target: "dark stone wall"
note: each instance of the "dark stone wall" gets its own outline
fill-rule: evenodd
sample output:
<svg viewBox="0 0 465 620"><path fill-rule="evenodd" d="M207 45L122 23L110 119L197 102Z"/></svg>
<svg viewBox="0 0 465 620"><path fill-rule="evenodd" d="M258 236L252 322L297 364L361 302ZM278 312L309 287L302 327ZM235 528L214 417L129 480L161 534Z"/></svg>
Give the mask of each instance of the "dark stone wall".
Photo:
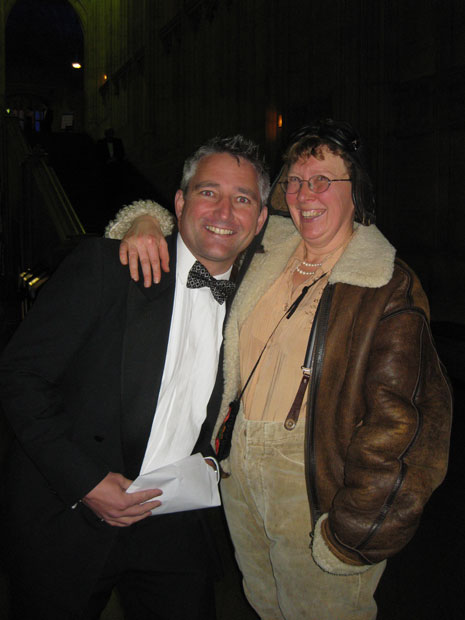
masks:
<svg viewBox="0 0 465 620"><path fill-rule="evenodd" d="M381 229L419 273L431 299L434 320L464 322L465 310L464 178L465 168L465 5L462 0L174 0L167 2L116 0L68 0L79 14L84 36L84 91L86 103L83 124L94 140L102 137L105 128L112 126L124 142L127 158L170 204L176 190L184 157L211 135L242 133L260 142L274 174L278 170L282 151L291 131L314 117L332 117L351 121L367 140L371 170L377 193L377 221ZM134 192L133 199L151 198Z"/></svg>
<svg viewBox="0 0 465 620"><path fill-rule="evenodd" d="M214 134L244 133L259 141L274 172L278 170L281 152L290 132L311 118L332 116L349 120L357 126L368 142L371 170L377 190L378 225L421 275L432 301L434 318L462 322L465 310L463 225L465 218L463 181L465 162L465 6L461 0L389 0L374 2L367 0L322 0L304 3L290 0L202 1L178 3L146 14L144 58L141 72L144 89L139 105L146 109L143 116L151 137L135 156L155 184L171 195L176 187L182 158L200 143ZM139 143L140 128L133 125L133 139ZM129 93L138 81L129 77L127 87ZM277 126L278 115L282 115L283 128Z"/></svg>

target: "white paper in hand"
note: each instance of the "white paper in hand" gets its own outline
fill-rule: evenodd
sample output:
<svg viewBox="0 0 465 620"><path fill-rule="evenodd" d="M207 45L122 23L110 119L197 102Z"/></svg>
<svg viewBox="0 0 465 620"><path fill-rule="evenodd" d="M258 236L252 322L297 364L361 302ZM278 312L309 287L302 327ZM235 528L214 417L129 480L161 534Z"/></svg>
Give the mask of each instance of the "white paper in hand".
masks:
<svg viewBox="0 0 465 620"><path fill-rule="evenodd" d="M207 464L201 454L197 453L169 465L164 466L138 477L127 490L128 493L142 490L158 488L164 492L159 498L163 504L152 511L152 515L163 514L217 506L221 504L216 474L214 469Z"/></svg>

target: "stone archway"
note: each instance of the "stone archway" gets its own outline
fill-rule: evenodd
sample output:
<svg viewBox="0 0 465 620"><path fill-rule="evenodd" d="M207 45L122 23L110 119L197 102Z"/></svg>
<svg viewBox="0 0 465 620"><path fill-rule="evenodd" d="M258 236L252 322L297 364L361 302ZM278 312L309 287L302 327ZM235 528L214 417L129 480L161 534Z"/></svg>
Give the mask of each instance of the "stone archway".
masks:
<svg viewBox="0 0 465 620"><path fill-rule="evenodd" d="M6 66L5 85L5 103L11 114L18 116L24 129L28 128L33 134L47 128L54 131L71 129L82 132L84 128L84 82L82 69L72 69L72 62L77 61L84 65L84 41L81 21L73 5L82 11L82 5L78 2L73 3L66 0L44 0L40 3L30 0L16 0L8 15L5 26L5 61Z"/></svg>
<svg viewBox="0 0 465 620"><path fill-rule="evenodd" d="M6 98L7 90L6 85L9 59L6 52L6 43L7 39L9 18L16 7L21 4L23 0L4 0L0 5L0 31L3 36L0 36L0 105L2 109L2 116L7 103ZM85 41L87 29L87 21L88 13L86 0L63 0L62 5L68 5L80 27L81 32L82 46L85 51ZM33 96L29 93L26 99L37 101L47 102L47 96L42 93L42 96L35 94ZM42 11L47 9L47 3L40 2L40 6ZM60 1L50 4L59 5ZM24 88L19 89L24 91ZM81 107L83 110L83 103Z"/></svg>

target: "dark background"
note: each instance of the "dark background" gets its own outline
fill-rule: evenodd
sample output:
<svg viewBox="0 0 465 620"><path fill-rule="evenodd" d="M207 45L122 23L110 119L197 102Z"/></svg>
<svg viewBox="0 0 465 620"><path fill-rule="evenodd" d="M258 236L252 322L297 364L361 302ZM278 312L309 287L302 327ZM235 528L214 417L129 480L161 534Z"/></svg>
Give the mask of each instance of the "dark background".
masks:
<svg viewBox="0 0 465 620"><path fill-rule="evenodd" d="M184 157L210 136L242 133L259 142L274 175L279 168L281 153L291 131L314 118L348 119L360 130L368 149L371 172L377 190L377 225L418 273L430 299L433 334L455 389L455 412L449 475L427 507L418 534L402 553L390 561L378 592L381 619L459 620L464 617L464 487L463 424L465 343L465 1L453 0L97 0L0 0L0 277L0 342L5 342L62 256L85 234L102 234L104 225L122 205L138 199L156 199L171 208ZM224 549L227 579L218 586L220 618L252 618L240 594L240 581L222 522L214 522ZM101 160L98 142L110 126L124 146L124 157L113 167ZM8 430L1 427L2 454L8 449ZM72 69L73 61L80 61L82 69ZM18 278L27 269L31 275Z"/></svg>

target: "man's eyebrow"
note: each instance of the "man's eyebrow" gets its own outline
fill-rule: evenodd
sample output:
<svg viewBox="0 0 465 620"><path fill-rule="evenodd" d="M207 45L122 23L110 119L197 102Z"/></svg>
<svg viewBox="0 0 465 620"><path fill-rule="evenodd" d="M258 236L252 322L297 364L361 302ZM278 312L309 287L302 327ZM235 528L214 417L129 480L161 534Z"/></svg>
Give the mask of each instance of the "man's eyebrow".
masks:
<svg viewBox="0 0 465 620"><path fill-rule="evenodd" d="M202 181L194 185L192 189L196 190L208 187L218 188L222 185L217 182L206 180L207 181ZM258 197L257 193L253 190L249 188L239 186L235 188L238 193L241 193L251 197L253 200L258 201Z"/></svg>
<svg viewBox="0 0 465 620"><path fill-rule="evenodd" d="M203 181L196 184L195 184L193 189L200 189L206 187L216 187L214 188L220 187L220 184L212 181L210 181L206 180L208 181Z"/></svg>

